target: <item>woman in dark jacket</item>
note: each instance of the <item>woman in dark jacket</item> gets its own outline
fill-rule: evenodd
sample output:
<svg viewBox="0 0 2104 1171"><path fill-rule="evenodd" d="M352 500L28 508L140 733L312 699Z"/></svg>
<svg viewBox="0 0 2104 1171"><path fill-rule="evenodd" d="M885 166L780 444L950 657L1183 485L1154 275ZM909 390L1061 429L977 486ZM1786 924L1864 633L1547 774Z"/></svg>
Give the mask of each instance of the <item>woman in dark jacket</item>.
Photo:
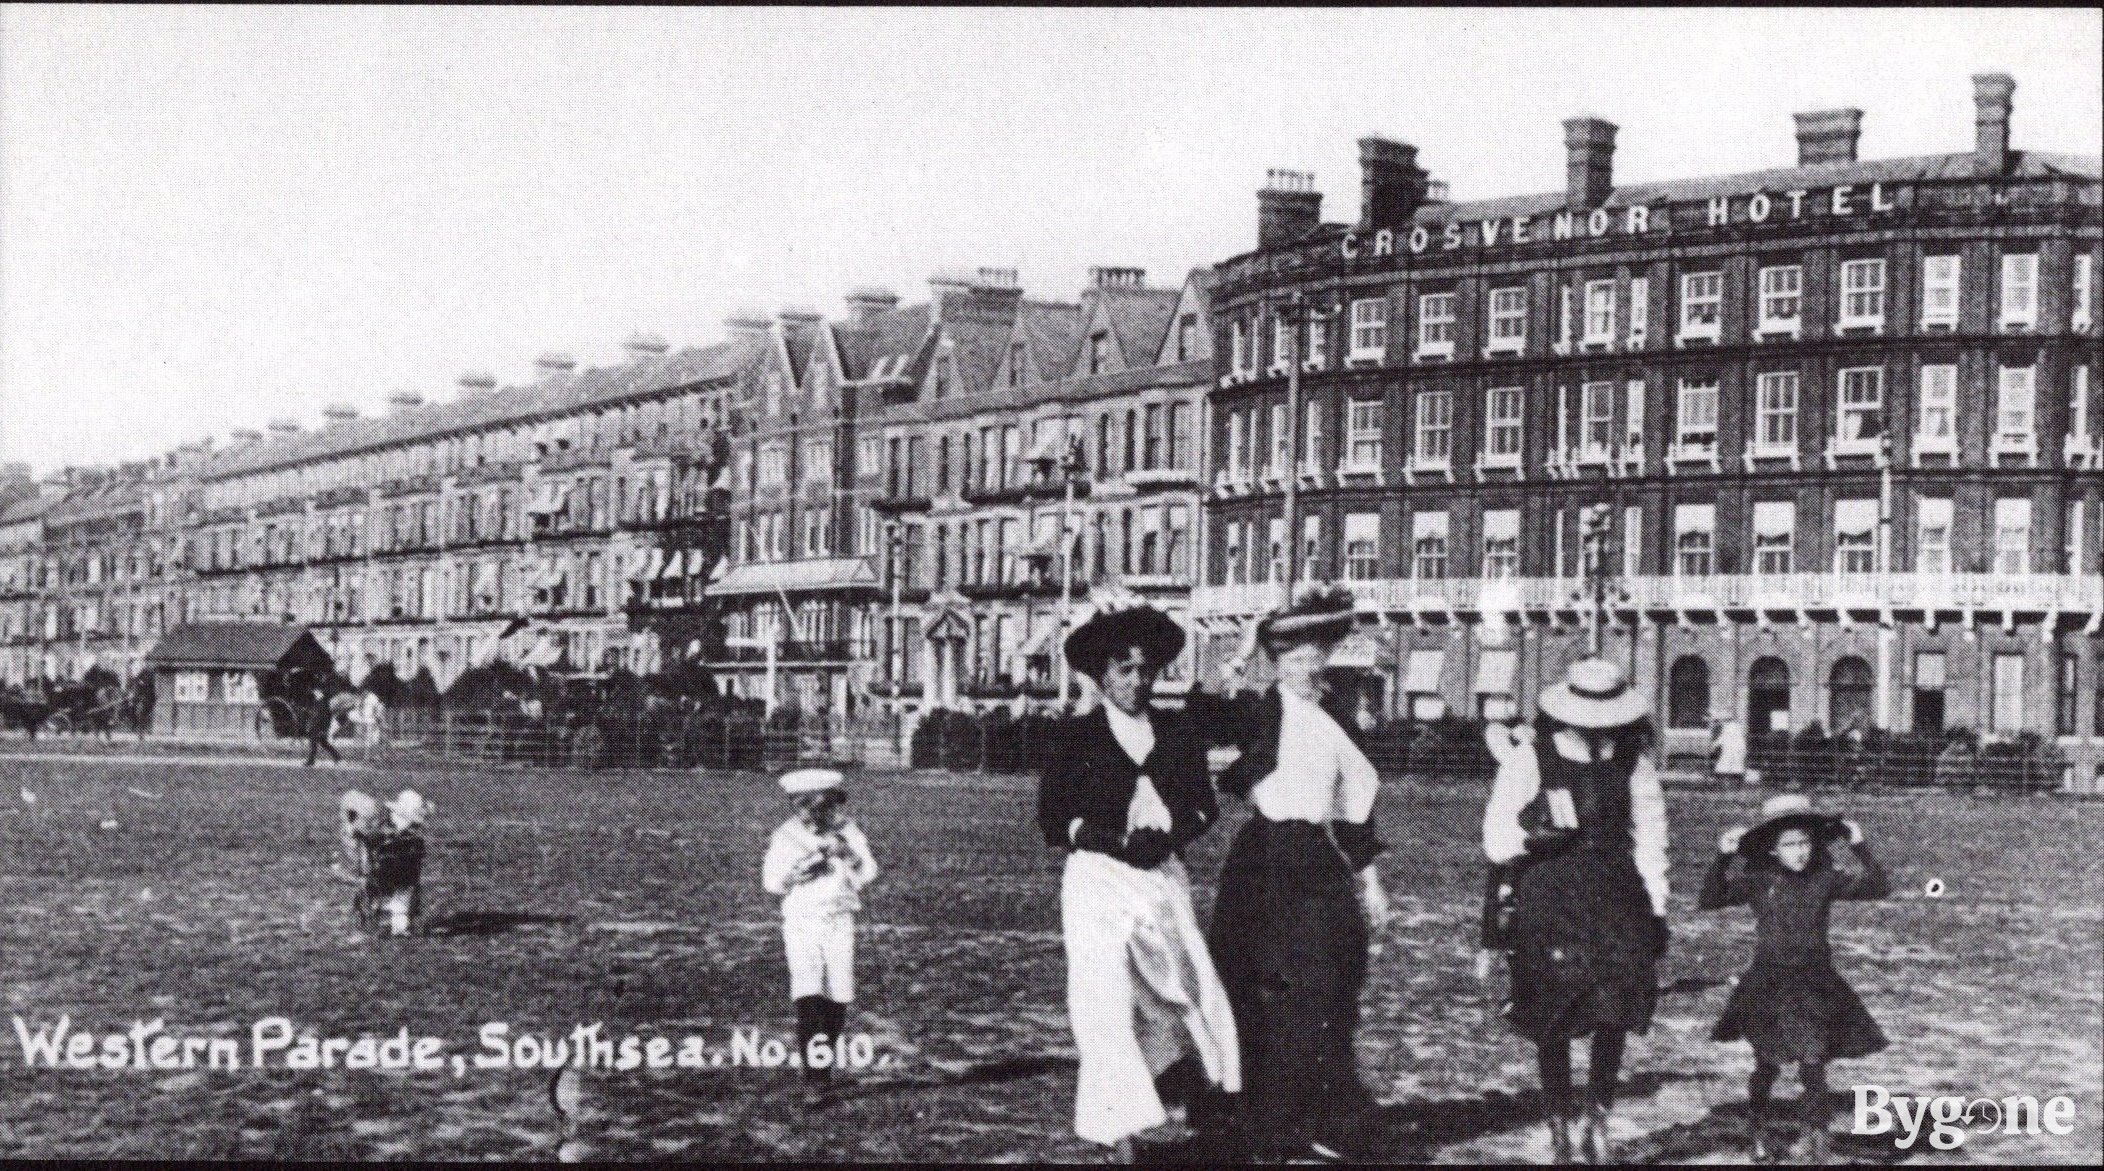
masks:
<svg viewBox="0 0 2104 1171"><path fill-rule="evenodd" d="M1756 1066L1749 1079L1751 1146L1756 1162L1771 1158L1765 1126L1771 1091L1784 1063L1798 1063L1812 1162L1824 1162L1829 1109L1824 1064L1831 1059L1865 1056L1885 1049L1887 1039L1833 964L1828 938L1830 907L1837 900L1878 900L1890 894L1889 878L1852 821L1815 813L1804 796L1784 793L1765 802L1762 822L1752 829L1725 830L1698 901L1702 910L1748 905L1756 916L1757 940L1752 966L1742 974L1712 1036L1723 1041L1746 1039L1754 1047ZM1828 843L1846 839L1862 869L1846 875L1832 864ZM1730 865L1735 857L1745 862L1735 873Z"/></svg>
<svg viewBox="0 0 2104 1171"><path fill-rule="evenodd" d="M1229 1094L1240 1088L1239 1052L1232 1011L1195 919L1188 875L1178 854L1218 818L1203 742L1180 713L1153 710L1148 700L1155 675L1181 651L1186 636L1166 614L1145 606L1102 613L1070 634L1064 646L1071 667L1093 682L1100 701L1094 710L1067 721L1041 781L1037 817L1048 844L1067 852L1061 886L1062 927L1068 968L1068 1008L1079 1057L1075 1123L1078 1136L1114 1149L1122 1160L1131 1161L1135 1142L1164 1142L1186 1137L1175 1116L1197 1103L1201 1080ZM1180 1067L1191 1077L1163 1076Z"/></svg>
<svg viewBox="0 0 2104 1171"><path fill-rule="evenodd" d="M1374 859L1382 848L1372 824L1379 777L1354 738L1354 712L1332 710L1321 690L1320 671L1353 622L1351 596L1342 592L1308 598L1260 623L1257 640L1278 669L1279 684L1241 704L1231 720L1240 755L1222 774L1221 788L1248 800L1254 810L1223 863L1210 936L1211 951L1234 1008L1249 1088L1238 1119L1245 1135L1283 1157L1340 1158L1355 1152L1354 1130L1373 1101L1357 1077L1354 1039L1370 941L1389 914Z"/></svg>
<svg viewBox="0 0 2104 1171"><path fill-rule="evenodd" d="M1511 916L1504 936L1513 987L1508 1017L1515 1030L1536 1044L1542 1085L1550 1104L1550 1139L1557 1162L1573 1158L1571 1041L1590 1037L1588 1099L1579 1143L1592 1162L1612 1161L1608 1125L1627 1034L1648 1032L1656 998L1655 966L1664 949L1667 894L1665 805L1657 773L1649 755L1648 698L1630 685L1620 665L1590 658L1571 666L1564 681L1544 690L1538 704L1541 715L1532 745L1515 745L1503 754L1482 828L1485 852L1511 887Z"/></svg>

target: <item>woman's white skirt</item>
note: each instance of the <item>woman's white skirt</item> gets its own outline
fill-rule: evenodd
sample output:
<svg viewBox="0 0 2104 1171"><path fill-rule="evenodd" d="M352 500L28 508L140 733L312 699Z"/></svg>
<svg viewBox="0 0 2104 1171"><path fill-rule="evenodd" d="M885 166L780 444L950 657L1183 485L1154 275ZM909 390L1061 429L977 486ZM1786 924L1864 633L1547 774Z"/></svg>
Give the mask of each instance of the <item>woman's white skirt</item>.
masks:
<svg viewBox="0 0 2104 1171"><path fill-rule="evenodd" d="M1238 1039L1228 1001L1194 916L1188 872L1175 857L1150 872L1095 851L1074 851L1067 860L1062 881L1062 923L1068 970L1068 1007L1079 1056L1075 1127L1079 1137L1107 1146L1168 1120L1153 1080L1185 1053L1195 1051L1211 1083L1228 1092L1240 1091Z"/></svg>

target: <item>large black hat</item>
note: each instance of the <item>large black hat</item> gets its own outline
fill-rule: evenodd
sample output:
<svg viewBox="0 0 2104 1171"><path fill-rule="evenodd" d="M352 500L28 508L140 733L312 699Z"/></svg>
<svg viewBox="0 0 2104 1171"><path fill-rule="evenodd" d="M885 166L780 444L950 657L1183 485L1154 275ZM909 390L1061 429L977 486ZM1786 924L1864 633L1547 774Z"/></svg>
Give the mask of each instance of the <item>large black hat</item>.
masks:
<svg viewBox="0 0 2104 1171"><path fill-rule="evenodd" d="M1149 665L1158 670L1170 663L1181 653L1186 641L1185 631L1165 613L1151 606L1138 606L1101 612L1068 634L1064 642L1064 654L1072 669L1099 679L1110 660L1130 648L1139 648Z"/></svg>
<svg viewBox="0 0 2104 1171"><path fill-rule="evenodd" d="M1257 641L1269 651L1280 651L1300 644L1333 645L1349 635L1355 621L1353 596L1348 588L1338 586L1310 592L1291 605L1276 611L1259 622L1256 631Z"/></svg>

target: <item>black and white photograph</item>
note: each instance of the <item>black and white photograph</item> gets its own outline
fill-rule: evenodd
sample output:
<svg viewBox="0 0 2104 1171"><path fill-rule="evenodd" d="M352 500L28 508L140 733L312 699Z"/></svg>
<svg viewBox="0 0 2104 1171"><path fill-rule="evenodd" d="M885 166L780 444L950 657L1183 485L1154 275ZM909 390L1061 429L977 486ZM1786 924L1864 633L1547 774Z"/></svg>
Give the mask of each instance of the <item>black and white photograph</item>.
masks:
<svg viewBox="0 0 2104 1171"><path fill-rule="evenodd" d="M2104 19L2098 8L817 8L4 4L0 21L0 1160L863 1163L2099 1165L2104 1144Z"/></svg>

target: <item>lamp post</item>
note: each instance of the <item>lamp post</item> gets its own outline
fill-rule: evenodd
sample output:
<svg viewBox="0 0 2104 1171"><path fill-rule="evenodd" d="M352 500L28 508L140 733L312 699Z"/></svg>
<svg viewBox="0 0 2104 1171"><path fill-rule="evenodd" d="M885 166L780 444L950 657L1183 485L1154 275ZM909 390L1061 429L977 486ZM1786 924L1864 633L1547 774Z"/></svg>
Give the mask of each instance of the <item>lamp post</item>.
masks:
<svg viewBox="0 0 2104 1171"><path fill-rule="evenodd" d="M1078 481L1084 469L1081 438L1070 434L1067 445L1058 465L1063 481L1063 500L1060 517L1060 531L1061 585L1058 624L1058 631L1063 639L1070 621L1072 582L1072 554L1075 537L1072 520L1073 505ZM1071 669L1064 655L1055 648L1059 669L1059 703L1062 711L1066 710L1070 699L1072 682Z"/></svg>
<svg viewBox="0 0 2104 1171"><path fill-rule="evenodd" d="M1890 577L1893 476L1893 442L1889 429L1879 437L1880 492L1876 550L1879 594L1881 602L1877 638L1876 708L1878 728L1891 729L1892 673L1895 631L1889 610L1883 602L1889 597L1886 584Z"/></svg>

